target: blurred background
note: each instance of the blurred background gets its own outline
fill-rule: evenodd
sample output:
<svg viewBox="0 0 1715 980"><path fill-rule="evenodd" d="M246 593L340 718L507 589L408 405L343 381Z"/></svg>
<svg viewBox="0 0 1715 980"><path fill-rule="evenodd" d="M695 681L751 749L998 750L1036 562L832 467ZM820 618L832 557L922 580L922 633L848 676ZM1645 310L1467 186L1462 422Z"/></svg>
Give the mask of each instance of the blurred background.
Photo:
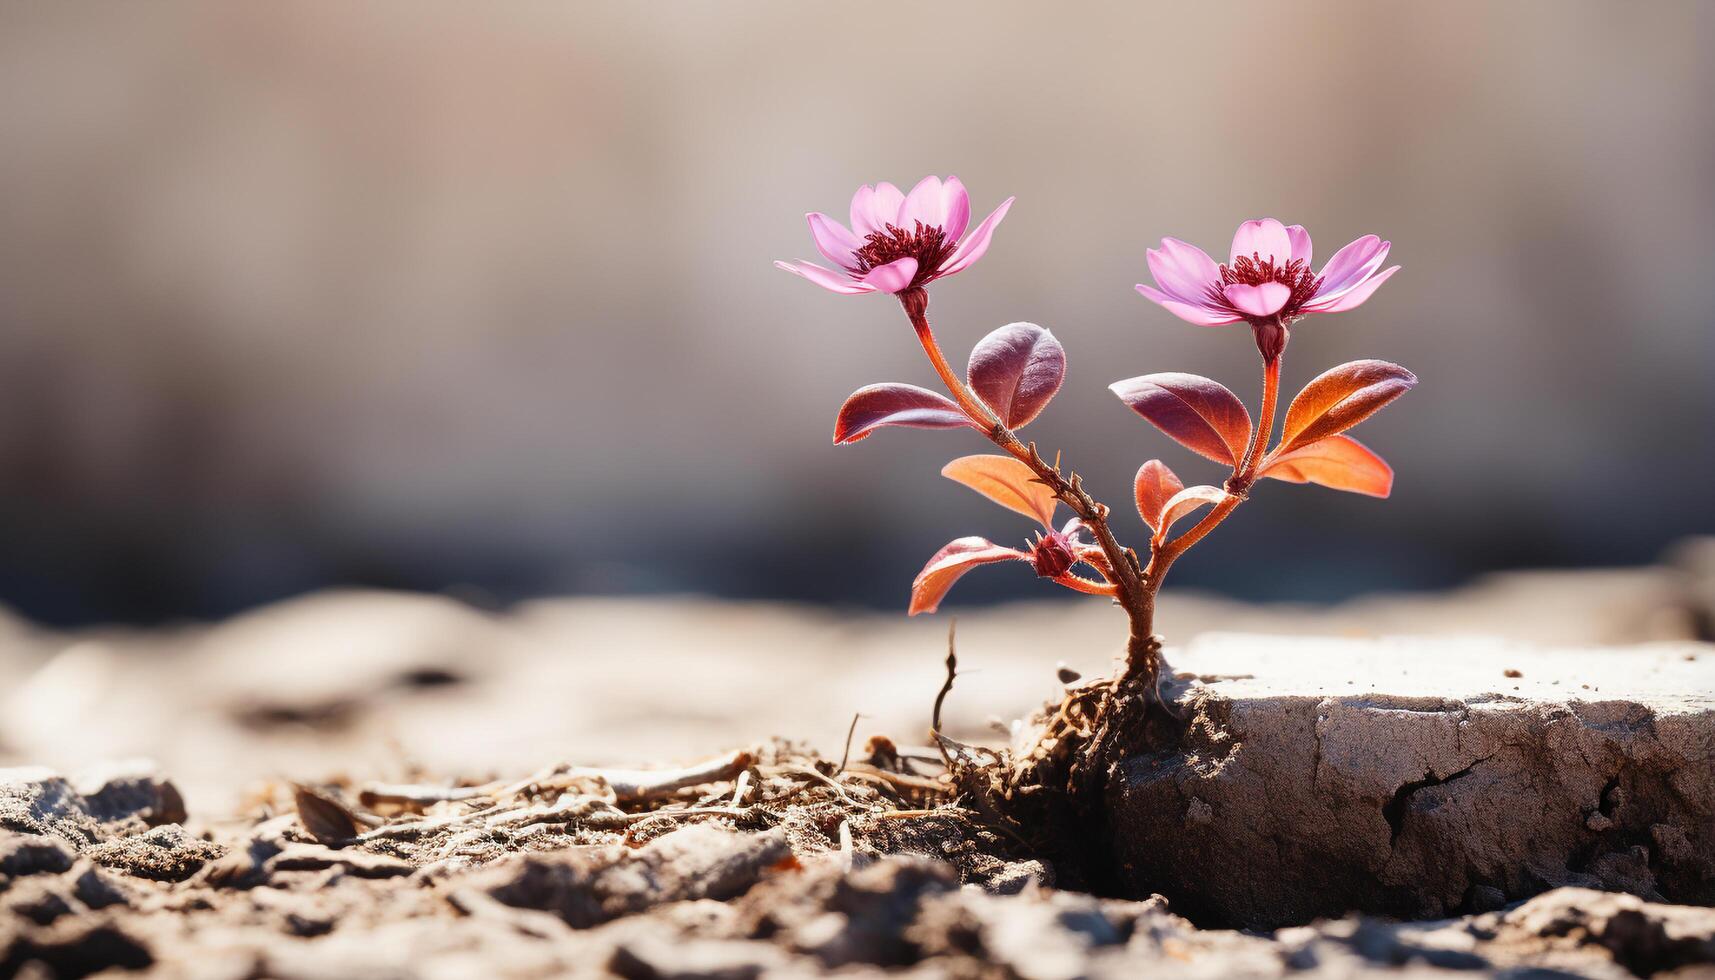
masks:
<svg viewBox="0 0 1715 980"><path fill-rule="evenodd" d="M1174 369L1213 375L1254 402L1255 352L1244 330L1195 329L1135 295L1147 246L1170 234L1222 255L1239 220L1268 214L1309 227L1321 257L1365 232L1391 239L1403 271L1358 311L1302 323L1286 358L1289 391L1338 361L1379 356L1414 368L1423 384L1360 434L1397 468L1396 495L1386 503L1311 487L1269 486L1175 570L1175 582L1250 599L1336 600L1369 591L1445 587L1498 568L1646 564L1680 537L1715 530L1715 280L1710 271L1715 214L1715 7L1702 3L1353 3L1305 5L822 5L782 3L21 4L0 8L0 604L58 627L216 617L322 587L348 585L444 591L484 604L542 595L693 593L902 609L911 576L951 536L1022 539L1024 523L935 474L945 459L984 448L972 435L894 430L855 447L830 446L832 415L848 391L877 380L931 382L896 303L832 295L770 267L774 258L815 257L802 212L843 213L858 183L959 173L980 217L1009 194L1019 198L983 263L933 289L937 328L955 360L995 325L1025 319L1051 327L1070 351L1068 385L1032 430L1117 507L1139 462L1160 455L1190 480L1219 476L1120 407L1105 385L1131 375ZM1027 570L972 575L949 606L1041 593Z"/></svg>

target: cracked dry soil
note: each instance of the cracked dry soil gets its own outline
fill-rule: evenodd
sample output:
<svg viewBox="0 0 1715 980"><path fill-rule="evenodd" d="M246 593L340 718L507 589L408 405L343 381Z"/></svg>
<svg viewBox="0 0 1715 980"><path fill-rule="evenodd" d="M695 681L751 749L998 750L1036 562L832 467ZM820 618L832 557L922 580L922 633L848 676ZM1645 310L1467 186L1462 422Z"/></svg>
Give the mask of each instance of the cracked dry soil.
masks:
<svg viewBox="0 0 1715 980"><path fill-rule="evenodd" d="M1186 694L1192 718L1179 746L1129 757L1109 783L1108 814L1122 888L1161 890L1181 913L1205 924L1274 929L1356 909L1414 920L1486 912L1555 887L1574 886L1627 892L1652 901L1715 904L1715 698L1688 684L1683 695L1604 695L1584 687L1552 697L1491 694L1406 696L1271 683L1266 675L1237 684L1207 683ZM1687 674L1695 666L1682 651L1640 653L1631 670L1654 666ZM1355 644L1351 656L1383 656L1373 644ZM1459 657L1449 655L1444 669L1457 674ZM1320 655L1338 655L1324 640Z"/></svg>
<svg viewBox="0 0 1715 980"><path fill-rule="evenodd" d="M328 842L330 812L271 813L265 800L243 820L191 830L169 780L133 769L70 782L42 770L4 770L0 799L0 976L144 975L193 978L314 977L594 976L704 978L901 975L963 977L1276 976L1337 977L1464 974L1613 977L1706 975L1715 968L1715 911L1658 904L1634 897L1563 887L1507 909L1441 921L1405 923L1353 916L1267 933L1203 929L1176 915L1166 899L1116 900L1054 889L1052 870L981 827L955 805L913 809L883 781L796 779L796 766L834 778L837 766L768 747L745 755L737 774L622 808L598 781L525 779L512 802L490 805L463 800L414 805L347 840ZM343 801L363 791L329 784L314 796L368 826L375 816ZM754 801L729 815L684 816L712 798Z"/></svg>

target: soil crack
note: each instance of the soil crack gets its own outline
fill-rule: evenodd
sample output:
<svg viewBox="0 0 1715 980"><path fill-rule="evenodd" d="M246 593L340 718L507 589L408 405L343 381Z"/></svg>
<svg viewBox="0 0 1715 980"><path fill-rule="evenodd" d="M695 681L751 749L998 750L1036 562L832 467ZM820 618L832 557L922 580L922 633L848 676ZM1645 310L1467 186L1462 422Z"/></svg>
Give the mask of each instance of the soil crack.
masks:
<svg viewBox="0 0 1715 980"><path fill-rule="evenodd" d="M1391 828L1390 845L1395 844L1402 832L1406 810L1412 796L1421 790L1450 783L1468 775L1478 766L1492 757L1492 755L1477 759L1465 767L1444 777L1437 777L1432 771L1426 773L1425 778L1405 783L1396 790L1391 800L1381 808L1383 816Z"/></svg>

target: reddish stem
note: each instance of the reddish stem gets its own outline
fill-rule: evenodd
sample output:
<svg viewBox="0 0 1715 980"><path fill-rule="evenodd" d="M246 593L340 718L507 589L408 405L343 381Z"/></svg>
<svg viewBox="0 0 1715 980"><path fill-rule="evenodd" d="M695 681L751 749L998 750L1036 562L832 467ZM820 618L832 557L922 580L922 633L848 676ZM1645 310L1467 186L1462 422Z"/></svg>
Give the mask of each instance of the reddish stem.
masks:
<svg viewBox="0 0 1715 980"><path fill-rule="evenodd" d="M1178 537L1154 550L1145 572L1151 608L1162 579L1175 560L1222 522L1248 497L1249 488L1254 482L1262 449L1271 437L1278 398L1281 358L1278 354L1273 359L1265 360L1261 412L1244 455L1226 485L1227 496L1193 527Z"/></svg>
<svg viewBox="0 0 1715 980"><path fill-rule="evenodd" d="M1050 466L1031 445L1024 444L951 367L934 336L926 314L928 297L919 287L899 294L900 301L934 370L965 413L984 428L985 435L1001 449L1024 463L1079 517L1094 535L1104 560L1090 563L1110 581L1103 584L1068 573L1053 579L1061 585L1086 593L1112 596L1127 613L1130 625L1126 669L1119 682L1133 681L1154 687L1158 681L1160 642L1153 634L1154 605L1163 577L1177 558L1208 534L1247 498L1266 444L1271 438L1279 391L1280 363L1286 337L1285 324L1274 323L1276 343L1264 344L1259 330L1259 348L1264 354L1262 405L1259 417L1244 454L1226 484L1227 496L1186 533L1153 549L1148 565L1140 567L1135 553L1119 544L1105 521L1110 510L1089 496L1076 473L1063 477L1057 464Z"/></svg>
<svg viewBox="0 0 1715 980"><path fill-rule="evenodd" d="M1029 467L1088 527L1106 559L1107 568L1098 567L1111 582L1109 586L1080 579L1100 591L1093 594L1111 595L1127 613L1131 626L1126 676L1142 675L1153 683L1156 666L1156 647L1150 642L1148 607L1143 573L1135 554L1118 543L1107 523L1108 508L1094 500L1084 489L1076 473L1064 477L1057 465L1049 465L1032 446L1022 442L1011 429L988 408L950 365L934 336L926 314L928 299L923 289L912 289L900 294L900 301L934 370L965 413L984 427L984 433L995 445ZM1091 591L1066 582L1060 583L1084 591Z"/></svg>

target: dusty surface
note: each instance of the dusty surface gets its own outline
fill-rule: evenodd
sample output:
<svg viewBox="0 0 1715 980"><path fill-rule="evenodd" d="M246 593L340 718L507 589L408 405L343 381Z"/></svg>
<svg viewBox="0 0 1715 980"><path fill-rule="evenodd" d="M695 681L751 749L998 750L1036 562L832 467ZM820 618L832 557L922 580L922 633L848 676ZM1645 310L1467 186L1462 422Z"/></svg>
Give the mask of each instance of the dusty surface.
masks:
<svg viewBox="0 0 1715 980"><path fill-rule="evenodd" d="M1413 919L1486 911L1556 886L1575 885L1625 891L1657 901L1715 904L1715 656L1705 644L1674 644L1582 650L1529 649L1493 641L1420 640L1385 642L1211 636L1177 655L1182 707L1193 719L1180 750L1135 756L1118 772L1109 796L1119 874L1131 887L1163 890L1194 919L1254 927L1276 927L1356 907Z"/></svg>
<svg viewBox="0 0 1715 980"><path fill-rule="evenodd" d="M168 977L586 975L737 977L890 970L929 976L1250 976L1553 970L1588 976L1689 975L1711 970L1711 912L1670 903L1709 900L1710 669L1715 553L1703 546L1658 569L1507 576L1447 595L1377 598L1330 609L1260 607L1172 594L1163 615L1193 727L1193 758L1132 764L1130 883L1138 902L1055 890L1056 871L947 797L929 763L865 742L875 732L919 743L942 672L946 620L669 600L539 602L496 614L437 597L360 593L314 596L212 626L57 634L0 616L0 765L11 765L0 792L0 975L56 976L146 967ZM1089 603L1028 605L960 614L961 676L947 707L948 732L969 741L1005 744L1007 723L1060 693L1056 660L1093 675L1116 649L1117 613ZM629 795L640 777L561 766L666 765L758 745L738 770L660 795ZM1253 935L1207 928L1219 909L1233 923L1321 922ZM398 801L383 784L409 784L461 799ZM1430 921L1344 917L1357 905ZM848 767L837 766L854 712L862 712ZM1447 650L1470 651L1470 672L1448 671ZM765 741L778 733L806 740L791 751Z"/></svg>
<svg viewBox="0 0 1715 980"><path fill-rule="evenodd" d="M147 756L172 774L192 806L214 813L233 810L251 786L269 778L319 779L340 773L399 780L419 766L439 774L477 778L534 769L555 758L590 764L646 764L785 735L837 755L854 712L865 715L858 731L922 740L930 701L941 680L948 616L907 618L898 613L838 614L808 608L682 600L555 599L492 614L443 597L388 593L330 593L283 603L213 626L57 634L0 618L0 765L45 764L68 772L114 759ZM1513 574L1449 593L1375 597L1331 608L1250 605L1171 591L1164 597L1160 627L1174 645L1211 630L1294 635L1481 635L1543 645L1623 644L1709 636L1715 577L1687 560L1673 566L1616 571ZM991 717L1011 721L1057 693L1056 660L1092 676L1106 671L1120 647L1123 616L1098 602L1067 601L974 610L956 609L965 674L947 710L948 730L969 740L988 736Z"/></svg>
<svg viewBox="0 0 1715 980"><path fill-rule="evenodd" d="M0 774L0 975L81 976L104 971L201 978L615 975L626 977L789 977L825 974L1054 978L1154 975L1189 977L1435 975L1481 970L1507 976L1700 976L1715 968L1715 912L1575 889L1556 890L1512 908L1460 919L1402 924L1357 916L1263 935L1199 929L1171 912L1166 900L1120 901L1054 890L1041 864L1009 853L1005 841L969 828L958 808L900 811L900 800L849 782L841 793L815 778L809 793L788 789L779 775L808 760L762 752L744 758L746 774L628 809L599 781L541 794L541 784L473 824L478 805L437 803L328 846L307 829L329 815L264 815L194 833L164 819L174 792L161 778L128 774L121 794L83 780L84 792L44 769ZM741 801L734 816L695 817L696 794ZM349 815L334 788L322 800Z"/></svg>

